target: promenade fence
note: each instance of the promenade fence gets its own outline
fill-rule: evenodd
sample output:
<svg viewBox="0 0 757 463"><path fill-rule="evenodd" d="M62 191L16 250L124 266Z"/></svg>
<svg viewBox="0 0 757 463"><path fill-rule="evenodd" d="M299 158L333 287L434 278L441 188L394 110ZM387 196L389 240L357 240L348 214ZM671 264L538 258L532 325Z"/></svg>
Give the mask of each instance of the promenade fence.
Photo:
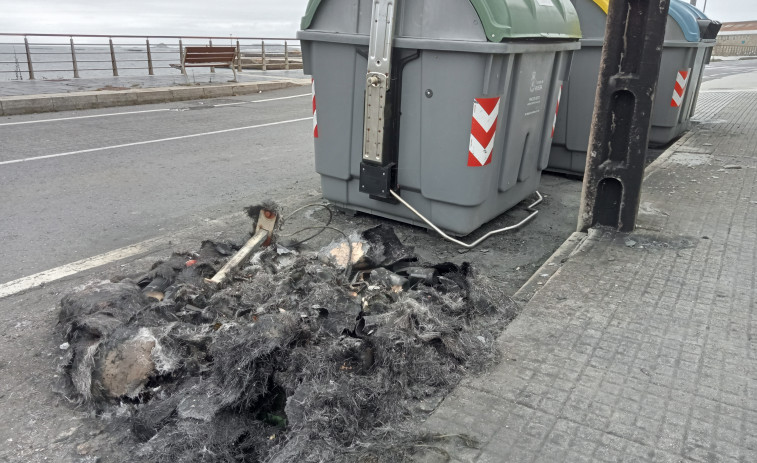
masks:
<svg viewBox="0 0 757 463"><path fill-rule="evenodd" d="M757 56L757 46L733 45L716 45L713 50L713 56Z"/></svg>
<svg viewBox="0 0 757 463"><path fill-rule="evenodd" d="M0 80L55 79L90 77L152 75L165 75L180 72L175 67L180 64L184 46L237 46L239 58L235 66L239 72L245 69L298 69L302 67L300 44L296 38L188 36L94 35L59 34L0 33Z"/></svg>

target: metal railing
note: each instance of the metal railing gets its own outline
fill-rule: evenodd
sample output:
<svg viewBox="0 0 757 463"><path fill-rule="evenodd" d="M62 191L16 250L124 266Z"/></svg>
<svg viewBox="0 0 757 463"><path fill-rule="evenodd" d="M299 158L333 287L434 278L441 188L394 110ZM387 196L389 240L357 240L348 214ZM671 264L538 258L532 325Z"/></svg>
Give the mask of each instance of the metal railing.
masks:
<svg viewBox="0 0 757 463"><path fill-rule="evenodd" d="M183 51L185 46L205 46L220 45L237 47L238 57L235 67L238 72L248 69L270 70L275 69L300 69L302 65L300 46L298 39L288 38L193 36L172 36L48 34L0 33L0 80L56 79L104 76L173 74L180 65Z"/></svg>
<svg viewBox="0 0 757 463"><path fill-rule="evenodd" d="M713 52L713 56L757 56L757 46L739 45L719 45L719 44L714 47Z"/></svg>

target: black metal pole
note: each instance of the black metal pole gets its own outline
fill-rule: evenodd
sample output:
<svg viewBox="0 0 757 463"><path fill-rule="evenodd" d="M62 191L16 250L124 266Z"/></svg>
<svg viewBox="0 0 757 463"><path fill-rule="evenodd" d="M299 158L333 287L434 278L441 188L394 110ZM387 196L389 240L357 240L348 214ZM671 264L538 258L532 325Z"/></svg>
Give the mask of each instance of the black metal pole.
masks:
<svg viewBox="0 0 757 463"><path fill-rule="evenodd" d="M650 118L660 65L666 24L670 0L614 0L610 2L590 139L583 188L578 230L583 232L596 225L609 226L621 231L633 231L637 219L650 125Z"/></svg>

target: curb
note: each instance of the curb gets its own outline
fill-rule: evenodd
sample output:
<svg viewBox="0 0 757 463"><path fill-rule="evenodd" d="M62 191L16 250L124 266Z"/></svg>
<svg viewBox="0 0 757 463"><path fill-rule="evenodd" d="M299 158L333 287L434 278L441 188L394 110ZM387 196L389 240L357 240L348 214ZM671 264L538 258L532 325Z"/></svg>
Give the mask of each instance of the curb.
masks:
<svg viewBox="0 0 757 463"><path fill-rule="evenodd" d="M536 293L547 285L554 275L558 273L563 263L584 244L589 234L581 232L574 232L566 240L521 287L511 298L523 306L531 300ZM693 134L693 130L689 130L675 142L666 149L658 158L645 168L643 182L646 182L649 177L663 167L669 159Z"/></svg>
<svg viewBox="0 0 757 463"><path fill-rule="evenodd" d="M578 232L574 232L542 265L516 293L512 297L513 300L523 306L530 301L537 292L559 271L561 267L568 259L583 243L587 237L587 233Z"/></svg>
<svg viewBox="0 0 757 463"><path fill-rule="evenodd" d="M669 159L680 147L684 145L693 134L693 131L690 129L666 149L661 155L645 168L643 179L645 183L649 177L663 167Z"/></svg>
<svg viewBox="0 0 757 463"><path fill-rule="evenodd" d="M8 116L49 112L103 108L133 105L165 103L176 101L238 96L311 84L308 78L276 81L228 84L197 87L174 86L170 87L135 89L120 91L106 90L56 94L30 95L7 97L0 98L0 116Z"/></svg>

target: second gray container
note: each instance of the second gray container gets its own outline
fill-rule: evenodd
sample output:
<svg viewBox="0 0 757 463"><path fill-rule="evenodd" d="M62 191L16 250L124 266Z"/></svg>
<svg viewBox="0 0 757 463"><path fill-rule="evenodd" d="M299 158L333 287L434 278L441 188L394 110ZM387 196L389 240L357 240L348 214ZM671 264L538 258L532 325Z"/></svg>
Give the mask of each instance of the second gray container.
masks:
<svg viewBox="0 0 757 463"><path fill-rule="evenodd" d="M700 26L690 6L679 0L671 0L662 59L651 119L650 143L664 145L686 130L693 111L702 73L712 45L700 41ZM584 172L603 44L609 0L573 0L579 15L584 34L581 50L574 55L571 75L557 121L549 162L548 170L559 172L582 174Z"/></svg>

